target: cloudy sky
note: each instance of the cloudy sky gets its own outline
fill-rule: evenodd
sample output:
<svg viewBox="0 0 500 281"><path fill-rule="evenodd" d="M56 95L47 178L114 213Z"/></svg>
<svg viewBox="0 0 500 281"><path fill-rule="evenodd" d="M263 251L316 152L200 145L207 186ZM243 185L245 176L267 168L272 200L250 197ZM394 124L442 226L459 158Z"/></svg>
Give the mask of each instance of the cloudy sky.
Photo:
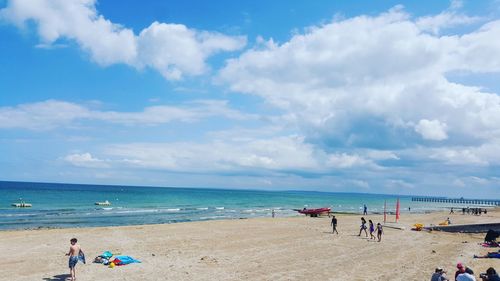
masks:
<svg viewBox="0 0 500 281"><path fill-rule="evenodd" d="M195 187L245 188L275 190L304 190L483 197L500 198L500 1L334 1L328 0L306 1L244 1L222 0L217 1L55 0L0 0L0 180Z"/></svg>

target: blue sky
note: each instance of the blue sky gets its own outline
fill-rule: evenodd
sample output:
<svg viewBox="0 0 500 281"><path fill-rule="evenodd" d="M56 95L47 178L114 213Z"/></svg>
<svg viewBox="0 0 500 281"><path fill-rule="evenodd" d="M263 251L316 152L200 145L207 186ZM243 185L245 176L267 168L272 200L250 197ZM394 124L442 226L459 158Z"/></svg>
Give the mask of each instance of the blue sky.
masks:
<svg viewBox="0 0 500 281"><path fill-rule="evenodd" d="M500 2L496 1L150 1L96 1L0 0L0 180L39 181L191 187L251 188L274 190L294 189L328 191L461 196L468 197L500 197L500 38Z"/></svg>

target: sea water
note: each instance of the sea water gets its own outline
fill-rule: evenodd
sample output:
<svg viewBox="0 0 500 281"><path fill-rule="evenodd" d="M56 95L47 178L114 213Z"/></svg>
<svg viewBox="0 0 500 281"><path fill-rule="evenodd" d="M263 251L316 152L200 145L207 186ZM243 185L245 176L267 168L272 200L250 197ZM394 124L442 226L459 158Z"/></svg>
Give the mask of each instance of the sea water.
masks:
<svg viewBox="0 0 500 281"><path fill-rule="evenodd" d="M291 191L236 190L203 188L179 188L67 184L12 182L0 181L0 229L16 229L74 227L131 225L168 223L224 219L237 219L259 217L270 217L273 209L277 217L298 215L294 209L329 207L335 212L362 213L365 203L369 212L383 212L384 202L387 202L387 210L394 212L397 198L400 198L401 212L407 212L410 205L412 212L421 212L438 208L435 204L411 202L411 197L405 196L370 194ZM30 208L15 208L10 205L21 200L34 205ZM108 200L112 206L96 206L94 202L102 202Z"/></svg>

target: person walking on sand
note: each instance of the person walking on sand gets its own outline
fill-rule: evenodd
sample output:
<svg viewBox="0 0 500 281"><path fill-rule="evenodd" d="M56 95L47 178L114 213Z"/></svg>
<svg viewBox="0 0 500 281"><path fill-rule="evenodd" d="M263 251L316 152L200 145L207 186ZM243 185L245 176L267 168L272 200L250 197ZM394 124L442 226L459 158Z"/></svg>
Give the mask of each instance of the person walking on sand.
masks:
<svg viewBox="0 0 500 281"><path fill-rule="evenodd" d="M272 209L272 218L276 217L275 216L275 211L276 210Z"/></svg>
<svg viewBox="0 0 500 281"><path fill-rule="evenodd" d="M373 234L373 233L375 230L374 225L372 221L373 220L369 220L369 225L370 239L374 239L376 238Z"/></svg>
<svg viewBox="0 0 500 281"><path fill-rule="evenodd" d="M68 253L66 253L66 256L69 256L69 261L68 261L70 272L71 278L69 279L73 281L76 280L76 265L80 259L84 264L85 262L85 257L83 252L81 249L80 245L77 244L77 238L73 238L69 241L71 245Z"/></svg>
<svg viewBox="0 0 500 281"><path fill-rule="evenodd" d="M366 204L364 204L363 211L363 215L367 215L367 208Z"/></svg>
<svg viewBox="0 0 500 281"><path fill-rule="evenodd" d="M377 234L378 242L381 242L383 232L383 228L381 224L379 223L377 223Z"/></svg>
<svg viewBox="0 0 500 281"><path fill-rule="evenodd" d="M333 216L331 221L331 225L333 229L332 233L337 233L338 236L337 225L337 220L335 216Z"/></svg>
<svg viewBox="0 0 500 281"><path fill-rule="evenodd" d="M359 235L360 237L363 230L365 233L366 237L368 237L368 234L366 229L367 229L366 225L366 221L363 216L361 219L360 233L359 231L358 237Z"/></svg>

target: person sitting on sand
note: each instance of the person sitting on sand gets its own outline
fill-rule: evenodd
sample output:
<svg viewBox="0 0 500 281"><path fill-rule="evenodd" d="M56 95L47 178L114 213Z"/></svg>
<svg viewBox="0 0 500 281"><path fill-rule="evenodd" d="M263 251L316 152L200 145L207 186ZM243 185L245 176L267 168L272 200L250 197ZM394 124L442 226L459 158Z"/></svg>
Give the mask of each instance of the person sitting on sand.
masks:
<svg viewBox="0 0 500 281"><path fill-rule="evenodd" d="M483 281L500 281L500 277L499 276L495 270L495 269L491 267L489 268L488 268L485 274L481 274L480 276Z"/></svg>
<svg viewBox="0 0 500 281"><path fill-rule="evenodd" d="M473 274L474 274L473 270L468 267L464 266L462 263L458 263L457 265L457 269L458 269L455 274L455 280L458 281L476 281L476 280Z"/></svg>
<svg viewBox="0 0 500 281"><path fill-rule="evenodd" d="M360 231L358 235L359 236L361 236L362 231L364 231L366 236L367 238L368 236L368 234L366 229L367 229L366 225L366 221L363 216L362 218L361 216L361 222Z"/></svg>
<svg viewBox="0 0 500 281"><path fill-rule="evenodd" d="M77 239L73 237L70 241L71 246L70 247L69 252L65 255L70 257L68 262L71 276L70 280L76 280L76 265L78 262L80 258L84 264L85 260L83 252L81 249L80 245L77 244Z"/></svg>
<svg viewBox="0 0 500 281"><path fill-rule="evenodd" d="M431 278L431 281L449 281L449 280L446 276L446 271L445 271L441 268L439 267L435 269L435 274L434 272Z"/></svg>
<svg viewBox="0 0 500 281"><path fill-rule="evenodd" d="M376 238L373 234L373 233L375 230L374 225L372 221L373 220L369 220L369 225L370 239L374 239Z"/></svg>
<svg viewBox="0 0 500 281"><path fill-rule="evenodd" d="M331 221L331 225L333 229L332 233L337 233L338 236L337 225L337 220L335 216L333 216Z"/></svg>
<svg viewBox="0 0 500 281"><path fill-rule="evenodd" d="M381 242L383 232L383 228L381 224L379 223L377 223L377 232L378 242Z"/></svg>
<svg viewBox="0 0 500 281"><path fill-rule="evenodd" d="M446 222L449 226L451 223L451 221L449 217L446 219Z"/></svg>

